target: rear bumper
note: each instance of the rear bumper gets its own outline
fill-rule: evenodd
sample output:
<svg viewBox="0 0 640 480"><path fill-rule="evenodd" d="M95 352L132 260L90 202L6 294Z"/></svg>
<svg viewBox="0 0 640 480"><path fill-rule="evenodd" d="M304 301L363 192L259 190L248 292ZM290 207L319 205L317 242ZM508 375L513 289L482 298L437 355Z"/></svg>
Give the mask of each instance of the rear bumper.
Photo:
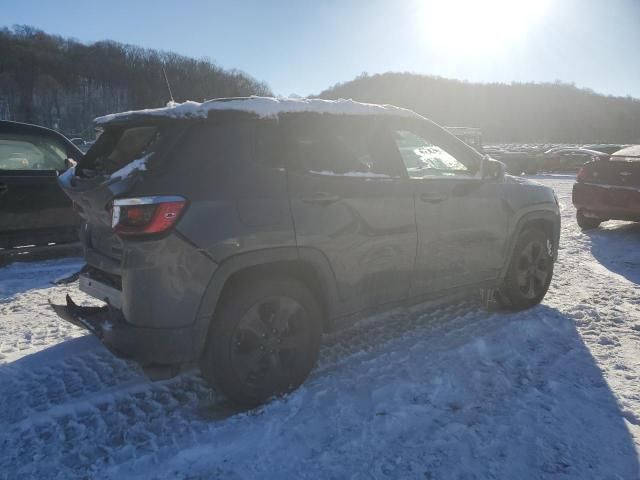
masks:
<svg viewBox="0 0 640 480"><path fill-rule="evenodd" d="M171 328L157 328L137 327L127 322L120 311L108 306L100 307L85 307L75 304L68 294L66 300L66 305L50 304L59 317L96 335L111 352L120 357L134 360L144 366L159 365L170 365L186 363L197 360L199 353L196 348L196 339L207 332L198 332L198 326Z"/></svg>
<svg viewBox="0 0 640 480"><path fill-rule="evenodd" d="M640 221L640 188L624 187L592 184L588 183L575 183L573 187L572 198L575 208L583 210L584 214L605 219L612 219L636 221Z"/></svg>
<svg viewBox="0 0 640 480"><path fill-rule="evenodd" d="M103 307L79 307L68 297L66 305L52 305L57 314L64 320L88 330L95 335L116 355L135 360L144 366L181 364L191 362L199 358L211 318L198 318L197 312L207 286L217 268L217 264L178 235L172 233L156 239L125 242L121 259L111 258L93 248L90 241L84 236L84 254L88 267L80 279L80 290L107 304Z"/></svg>
<svg viewBox="0 0 640 480"><path fill-rule="evenodd" d="M104 301L121 310L124 317L132 326L156 329L173 329L193 326L198 321L197 311L207 286L217 269L217 264L201 251L180 236L173 233L161 237L123 242L121 259L111 258L100 252L85 240L85 261L92 268L97 285L101 283L111 287L107 293L100 288L93 290L82 284L81 289L98 299Z"/></svg>

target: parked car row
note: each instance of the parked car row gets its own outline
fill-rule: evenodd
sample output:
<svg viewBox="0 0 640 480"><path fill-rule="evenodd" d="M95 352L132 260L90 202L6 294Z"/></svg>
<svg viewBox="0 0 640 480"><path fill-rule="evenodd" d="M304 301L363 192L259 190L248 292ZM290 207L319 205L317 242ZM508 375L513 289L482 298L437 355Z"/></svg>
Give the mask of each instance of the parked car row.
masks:
<svg viewBox="0 0 640 480"><path fill-rule="evenodd" d="M505 163L508 172L515 175L526 174L535 174L541 172L575 172L585 163L600 159L604 159L608 157L609 153L583 147L576 147L561 146L555 147L543 152L538 152L531 150L527 151L487 149L489 154L493 157ZM621 149L618 145L616 150ZM611 146L607 150L612 150Z"/></svg>

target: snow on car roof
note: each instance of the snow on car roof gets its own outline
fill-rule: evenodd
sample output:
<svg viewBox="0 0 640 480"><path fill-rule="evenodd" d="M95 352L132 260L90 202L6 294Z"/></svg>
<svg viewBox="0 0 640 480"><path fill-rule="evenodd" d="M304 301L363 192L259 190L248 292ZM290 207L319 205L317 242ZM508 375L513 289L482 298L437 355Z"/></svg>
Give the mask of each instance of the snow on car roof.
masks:
<svg viewBox="0 0 640 480"><path fill-rule="evenodd" d="M162 108L147 109L111 114L99 117L94 120L96 124L100 125L133 117L144 117L149 116L181 119L198 118L207 118L212 111L238 111L256 115L260 117L276 117L283 113L308 112L348 115L392 115L419 118L424 118L413 111L395 106L364 103L344 99L334 100L312 99L282 98L252 96L248 97L222 98L201 102L187 101L183 103L174 103Z"/></svg>
<svg viewBox="0 0 640 480"><path fill-rule="evenodd" d="M640 157L640 145L633 145L619 150L612 154L612 156L619 157Z"/></svg>

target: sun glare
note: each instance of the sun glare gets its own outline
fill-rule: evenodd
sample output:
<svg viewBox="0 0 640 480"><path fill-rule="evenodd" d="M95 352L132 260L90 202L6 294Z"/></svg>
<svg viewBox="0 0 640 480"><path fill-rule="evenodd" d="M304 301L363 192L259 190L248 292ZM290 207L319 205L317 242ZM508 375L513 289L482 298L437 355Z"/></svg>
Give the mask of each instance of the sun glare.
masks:
<svg viewBox="0 0 640 480"><path fill-rule="evenodd" d="M420 23L418 27L422 39L429 47L460 56L486 57L508 50L511 45L525 36L531 27L543 20L549 9L550 0L424 0L420 2L418 19Z"/></svg>

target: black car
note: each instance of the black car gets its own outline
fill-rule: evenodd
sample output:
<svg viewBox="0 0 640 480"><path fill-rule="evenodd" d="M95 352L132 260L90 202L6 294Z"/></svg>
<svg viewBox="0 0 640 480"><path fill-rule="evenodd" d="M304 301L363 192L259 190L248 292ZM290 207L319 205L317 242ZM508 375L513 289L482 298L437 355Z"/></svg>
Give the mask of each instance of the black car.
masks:
<svg viewBox="0 0 640 480"><path fill-rule="evenodd" d="M112 115L96 120L105 130L80 163L60 177L61 186L77 205L86 223L81 233L89 270L80 277L80 289L107 303L104 307L79 307L68 297L65 306L53 306L60 316L97 334L111 350L148 366L198 362L205 377L236 402L253 405L300 385L315 365L323 334L373 311L481 288L495 290L497 301L513 310L531 307L542 300L551 280L560 230L558 203L551 188L504 175L504 165L480 154L431 121L406 109L348 101L292 100L253 97L184 104L166 108Z"/></svg>
<svg viewBox="0 0 640 480"><path fill-rule="evenodd" d="M33 125L8 121L0 121L0 248L7 249L20 246L45 245L52 243L66 243L78 240L77 228L81 221L72 209L72 203L59 186L57 180L59 174L68 168L68 159L80 160L83 154L68 140L62 135L50 129Z"/></svg>

